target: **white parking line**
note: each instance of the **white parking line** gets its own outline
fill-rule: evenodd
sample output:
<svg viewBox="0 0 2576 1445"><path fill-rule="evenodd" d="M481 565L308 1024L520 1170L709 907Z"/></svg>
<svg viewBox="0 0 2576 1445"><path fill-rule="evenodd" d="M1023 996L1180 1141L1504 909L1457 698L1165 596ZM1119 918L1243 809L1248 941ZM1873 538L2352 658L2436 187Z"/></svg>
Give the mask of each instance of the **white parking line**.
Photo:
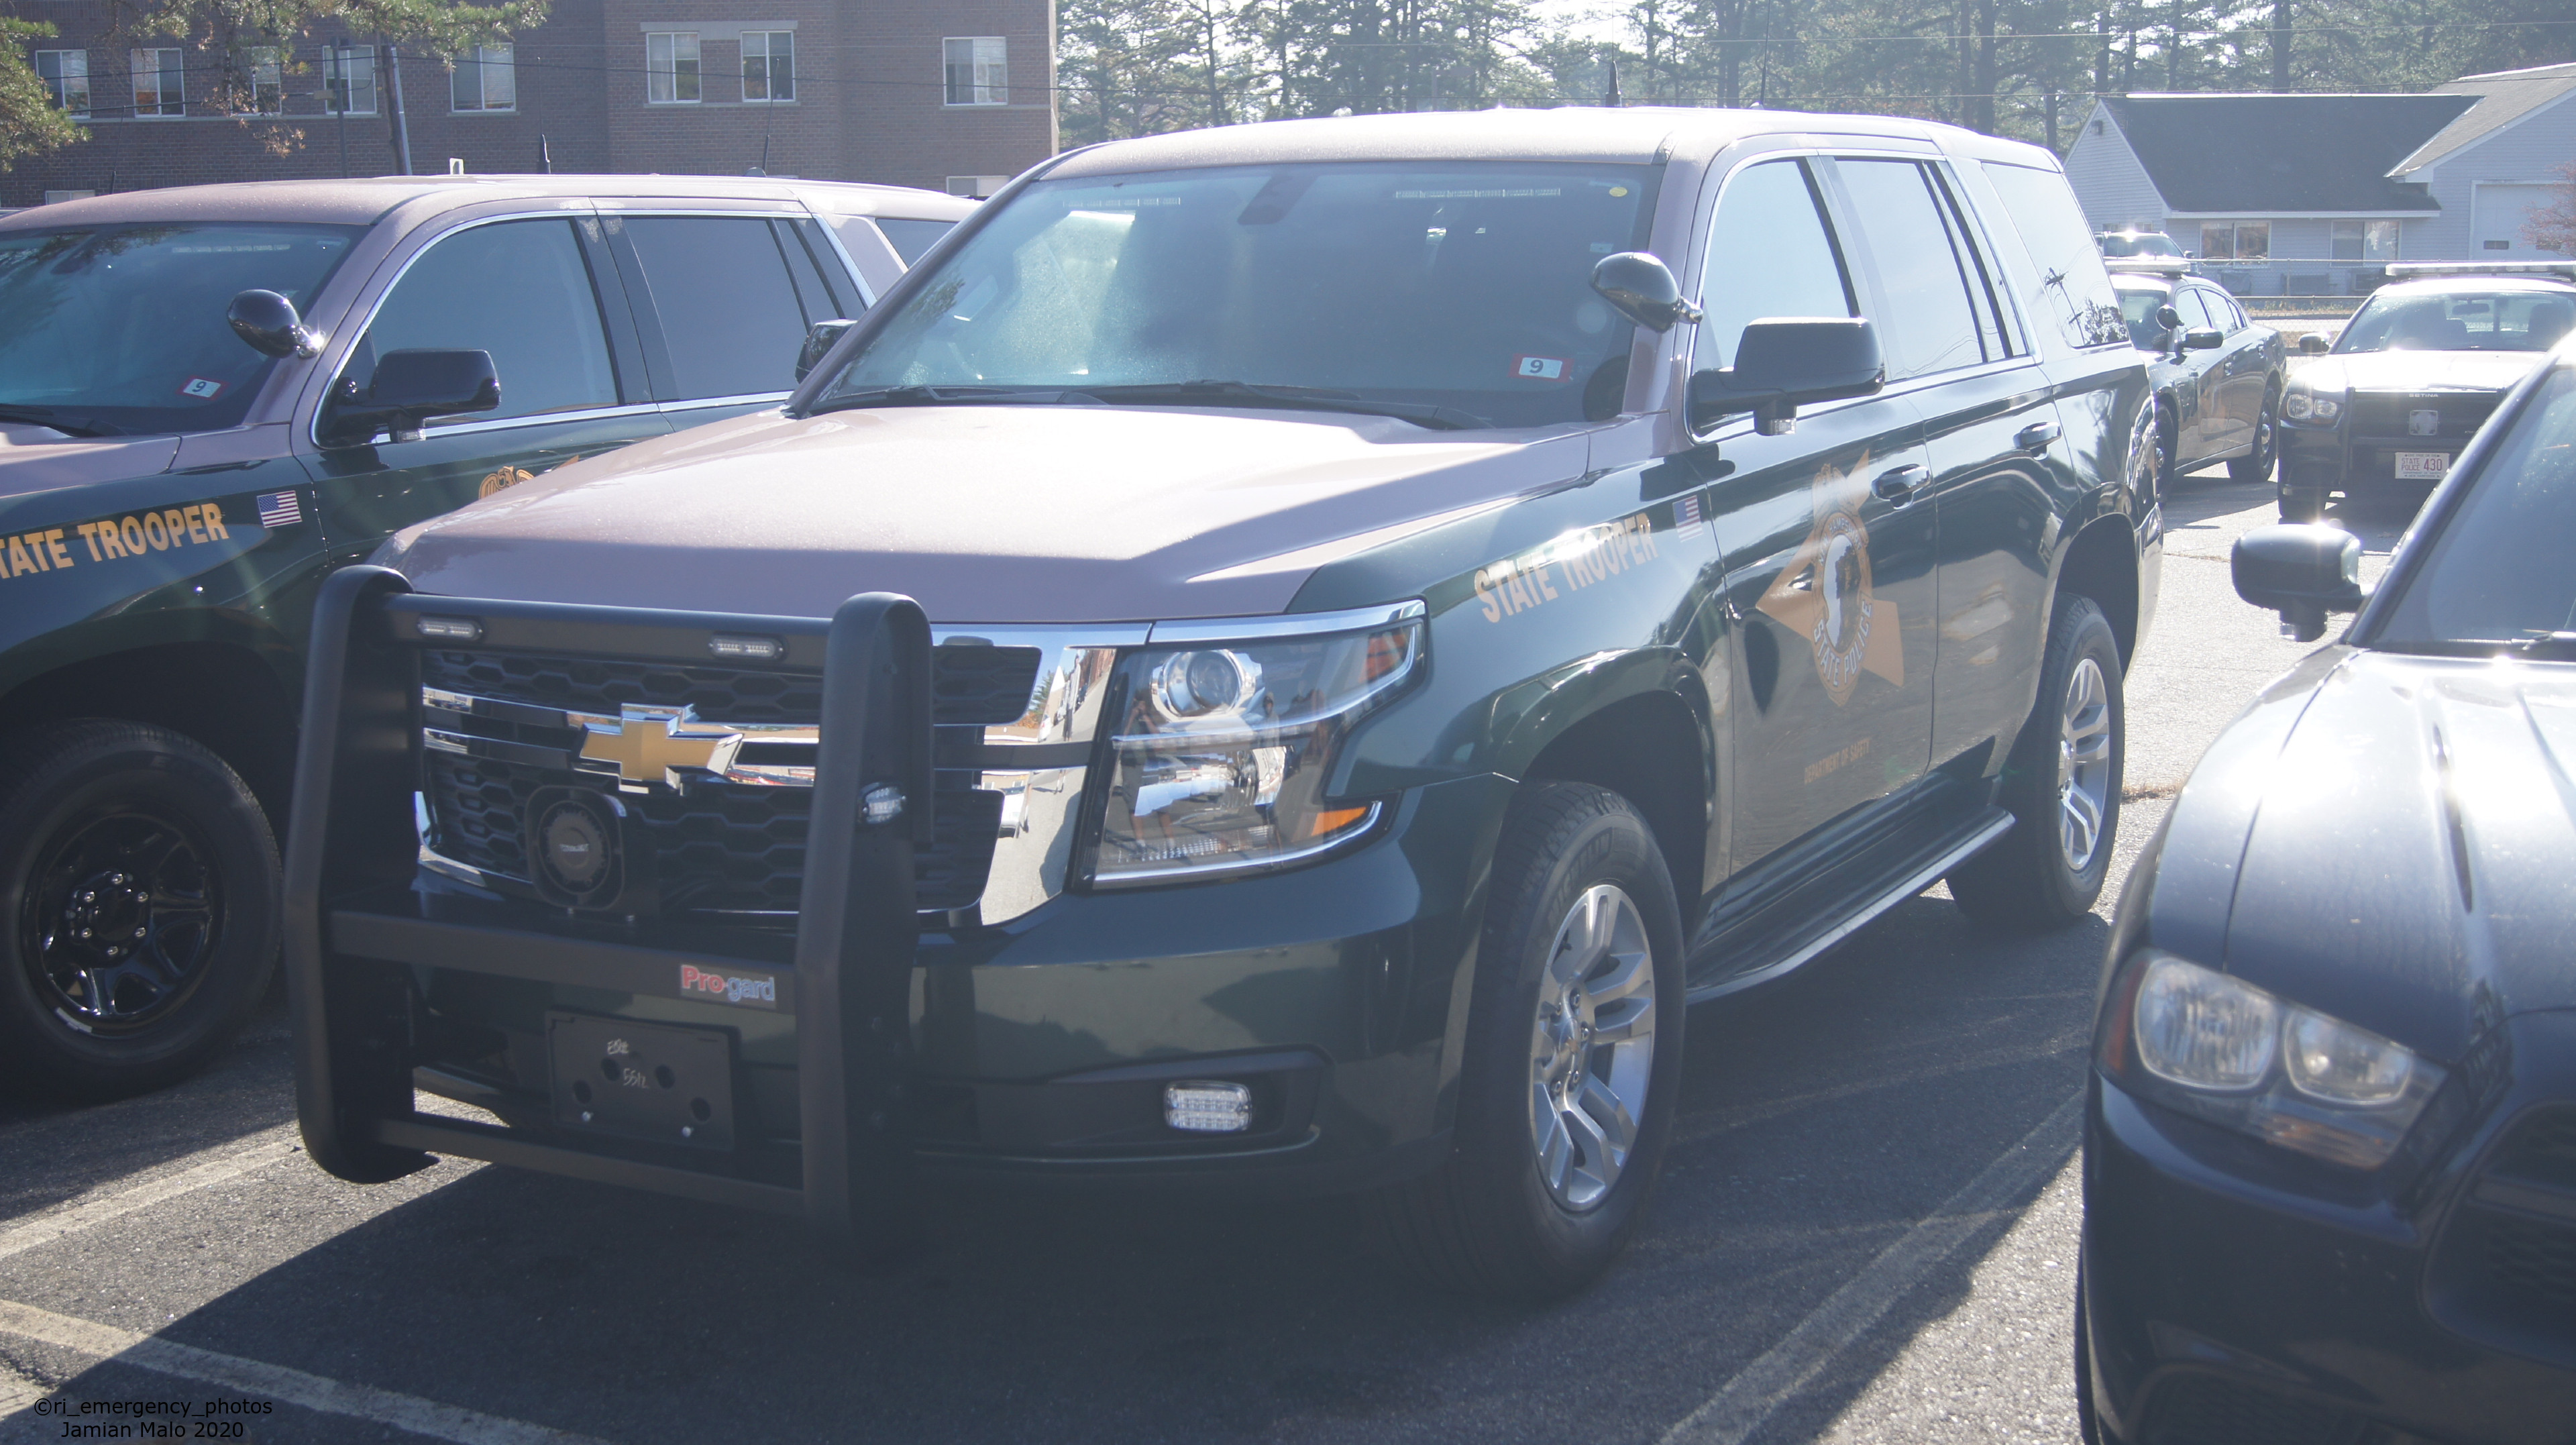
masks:
<svg viewBox="0 0 2576 1445"><path fill-rule="evenodd" d="M605 1445L590 1437L210 1351L1 1300L0 1332L79 1353L339 1416L360 1419L457 1445Z"/></svg>
<svg viewBox="0 0 2576 1445"><path fill-rule="evenodd" d="M200 1162L134 1186L112 1192L103 1189L0 1232L0 1260L175 1197L229 1180L296 1155L300 1150L292 1126L254 1136L259 1142L246 1145L236 1142L200 1153Z"/></svg>
<svg viewBox="0 0 2576 1445"><path fill-rule="evenodd" d="M1778 1409L1873 1326L1901 1298L1994 1218L2057 1171L2077 1143L2082 1094L2068 1099L1974 1179L1898 1239L1787 1334L1662 1437L1662 1445L1741 1445Z"/></svg>

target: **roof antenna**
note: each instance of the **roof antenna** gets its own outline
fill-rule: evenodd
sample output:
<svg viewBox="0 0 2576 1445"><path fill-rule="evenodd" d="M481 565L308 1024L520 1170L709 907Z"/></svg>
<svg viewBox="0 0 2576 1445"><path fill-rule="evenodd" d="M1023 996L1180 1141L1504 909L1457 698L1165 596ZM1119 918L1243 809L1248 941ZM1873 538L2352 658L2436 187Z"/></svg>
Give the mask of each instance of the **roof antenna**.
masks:
<svg viewBox="0 0 2576 1445"><path fill-rule="evenodd" d="M1618 77L1617 60L1613 57L1607 60L1607 82L1602 105L1609 108L1618 108L1623 106Z"/></svg>
<svg viewBox="0 0 2576 1445"><path fill-rule="evenodd" d="M539 151L540 173L549 175L553 174L551 161L549 136L541 132L539 139Z"/></svg>

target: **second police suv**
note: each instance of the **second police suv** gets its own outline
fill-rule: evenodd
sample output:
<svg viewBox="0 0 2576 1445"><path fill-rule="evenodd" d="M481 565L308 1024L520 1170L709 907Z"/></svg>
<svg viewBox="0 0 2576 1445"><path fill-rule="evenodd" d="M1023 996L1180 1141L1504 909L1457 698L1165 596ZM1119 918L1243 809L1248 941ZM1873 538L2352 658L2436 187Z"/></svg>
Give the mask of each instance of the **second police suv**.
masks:
<svg viewBox="0 0 2576 1445"><path fill-rule="evenodd" d="M2160 553L2146 374L2059 165L2043 150L1900 119L1637 109L1373 117L1279 123L1115 142L1049 161L972 216L838 343L784 408L633 445L402 534L328 586L319 613L286 887L303 1127L317 1162L347 1179L390 1179L446 1152L796 1214L862 1245L896 1214L909 1170L956 1169L1368 1192L1391 1246L1437 1282L1526 1298L1580 1288L1634 1232L1672 1126L1686 1008L1779 976L1939 879L1980 919L2039 927L2082 917L2103 885L2120 804L2123 670L2148 622ZM416 1089L470 1103L497 1123L415 1111Z"/></svg>

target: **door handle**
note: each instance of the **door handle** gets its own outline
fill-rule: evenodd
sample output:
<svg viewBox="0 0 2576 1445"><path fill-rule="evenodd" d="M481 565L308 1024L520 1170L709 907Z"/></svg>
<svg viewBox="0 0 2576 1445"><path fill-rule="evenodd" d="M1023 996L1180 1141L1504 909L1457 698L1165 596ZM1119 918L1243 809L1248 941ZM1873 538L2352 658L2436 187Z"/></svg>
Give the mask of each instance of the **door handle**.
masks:
<svg viewBox="0 0 2576 1445"><path fill-rule="evenodd" d="M1929 469L1921 464L1907 464L1881 473L1873 480L1872 489L1881 498L1896 500L1908 497L1930 480Z"/></svg>
<svg viewBox="0 0 2576 1445"><path fill-rule="evenodd" d="M2035 454L2041 453L2062 435L2062 426L2056 421L2039 421L2026 426L2015 434L2015 444L2021 450Z"/></svg>

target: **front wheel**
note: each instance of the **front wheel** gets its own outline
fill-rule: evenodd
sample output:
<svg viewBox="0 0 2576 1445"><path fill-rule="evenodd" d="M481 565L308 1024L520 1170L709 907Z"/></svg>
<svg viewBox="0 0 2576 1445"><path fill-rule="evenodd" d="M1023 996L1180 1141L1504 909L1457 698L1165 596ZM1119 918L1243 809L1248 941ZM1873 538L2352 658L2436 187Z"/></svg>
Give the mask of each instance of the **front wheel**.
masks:
<svg viewBox="0 0 2576 1445"><path fill-rule="evenodd" d="M2281 389L2275 384L2267 389L2257 418L2252 448L2247 455L2230 461L2228 465L2231 478L2242 485L2270 481L2276 464Z"/></svg>
<svg viewBox="0 0 2576 1445"><path fill-rule="evenodd" d="M6 738L0 772L0 1071L47 1093L88 1100L162 1087L203 1065L246 1021L272 975L280 939L279 862L267 819L237 773L201 745L168 729L94 719L33 729Z"/></svg>
<svg viewBox="0 0 2576 1445"><path fill-rule="evenodd" d="M2121 663L2115 636L2099 605L2087 596L2060 594L2052 617L2038 700L2007 761L2000 799L2016 820L2005 837L1948 875L1953 899L1971 918L1990 926L2029 931L2066 926L2088 913L2104 887L2119 815L2125 729Z"/></svg>
<svg viewBox="0 0 2576 1445"><path fill-rule="evenodd" d="M1599 1277L1636 1231L1664 1152L1675 1107L1684 1015L1680 929L1671 878L1649 828L1625 798L1588 784L1534 783L1512 805L1497 852L1466 1037L1453 1153L1432 1173L1379 1192L1373 1212L1384 1243L1403 1265L1441 1287L1493 1297L1540 1301L1569 1295Z"/></svg>

